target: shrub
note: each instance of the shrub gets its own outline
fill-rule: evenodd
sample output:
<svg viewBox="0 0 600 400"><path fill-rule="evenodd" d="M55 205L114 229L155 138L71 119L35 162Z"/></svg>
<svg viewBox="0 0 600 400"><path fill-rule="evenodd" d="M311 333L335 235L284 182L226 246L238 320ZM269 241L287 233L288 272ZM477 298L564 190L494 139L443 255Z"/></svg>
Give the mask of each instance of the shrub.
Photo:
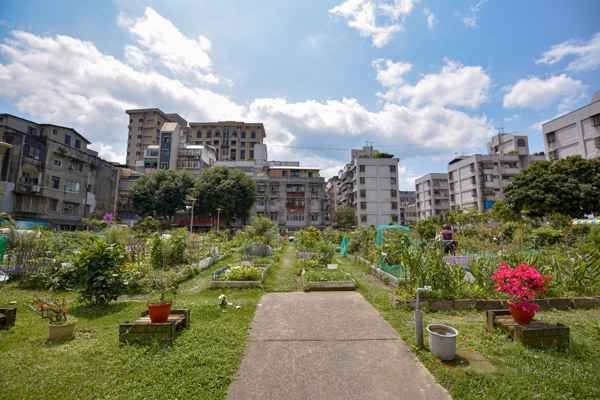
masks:
<svg viewBox="0 0 600 400"><path fill-rule="evenodd" d="M82 299L87 302L95 304L106 304L117 299L120 294L122 294L125 288L121 273L121 267L126 259L126 255L122 246L118 244L110 244L101 239L90 240L88 245L82 248L80 253L75 257L75 267L84 273L83 289L80 294Z"/></svg>
<svg viewBox="0 0 600 400"><path fill-rule="evenodd" d="M296 235L296 241L299 249L306 251L314 251L321 241L322 240L321 233L317 228L312 226L300 231Z"/></svg>
<svg viewBox="0 0 600 400"><path fill-rule="evenodd" d="M226 281L257 281L261 279L262 271L261 269L254 266L248 266L240 265L232 267L222 274L220 275L219 279Z"/></svg>
<svg viewBox="0 0 600 400"><path fill-rule="evenodd" d="M537 228L536 228L531 231L531 235L534 245L539 246L544 246L551 245L557 243L562 239L564 235L563 231L559 228L552 227L551 225L543 225Z"/></svg>

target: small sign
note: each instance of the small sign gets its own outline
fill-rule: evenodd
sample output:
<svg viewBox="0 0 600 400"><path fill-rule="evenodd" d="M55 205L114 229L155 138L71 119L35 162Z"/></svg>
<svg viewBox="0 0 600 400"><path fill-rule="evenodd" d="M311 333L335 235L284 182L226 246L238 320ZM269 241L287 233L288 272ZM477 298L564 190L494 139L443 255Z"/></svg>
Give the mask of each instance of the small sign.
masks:
<svg viewBox="0 0 600 400"><path fill-rule="evenodd" d="M327 267L328 270L337 270L338 266L337 264L328 264Z"/></svg>

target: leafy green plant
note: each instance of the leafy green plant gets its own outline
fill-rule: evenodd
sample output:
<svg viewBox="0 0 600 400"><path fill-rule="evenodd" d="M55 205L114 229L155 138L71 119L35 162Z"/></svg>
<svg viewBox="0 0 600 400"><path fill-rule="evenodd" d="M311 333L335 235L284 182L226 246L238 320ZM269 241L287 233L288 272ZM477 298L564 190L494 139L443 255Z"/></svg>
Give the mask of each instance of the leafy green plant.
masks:
<svg viewBox="0 0 600 400"><path fill-rule="evenodd" d="M42 318L47 318L50 324L57 325L64 324L68 319L68 306L65 298L46 298L34 297L30 308L42 316Z"/></svg>
<svg viewBox="0 0 600 400"><path fill-rule="evenodd" d="M116 243L110 244L102 239L94 239L89 242L87 246L83 247L80 252L75 258L74 264L76 268L83 272L84 276L83 283L83 288L79 295L84 301L95 304L107 304L112 301L117 299L119 295L123 293L125 288L121 273L121 267L126 259L126 254L122 246Z"/></svg>
<svg viewBox="0 0 600 400"><path fill-rule="evenodd" d="M350 274L339 269L334 270L322 269L307 269L304 274L304 279L311 282L330 281L343 281L352 280L352 276Z"/></svg>
<svg viewBox="0 0 600 400"><path fill-rule="evenodd" d="M262 274L262 269L254 266L239 265L230 268L218 277L220 280L229 281L260 281Z"/></svg>

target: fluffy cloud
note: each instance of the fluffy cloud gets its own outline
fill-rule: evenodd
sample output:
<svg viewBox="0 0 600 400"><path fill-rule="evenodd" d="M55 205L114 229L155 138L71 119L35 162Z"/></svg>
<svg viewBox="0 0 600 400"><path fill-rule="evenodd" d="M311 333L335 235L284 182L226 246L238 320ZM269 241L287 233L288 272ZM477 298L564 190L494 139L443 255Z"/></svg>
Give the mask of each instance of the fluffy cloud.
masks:
<svg viewBox="0 0 600 400"><path fill-rule="evenodd" d="M122 14L118 17L118 24L129 31L135 38L139 46L146 50L168 69L178 74L189 74L206 83L218 83L218 78L210 72L211 60L208 54L211 48L211 43L208 38L201 35L196 38L188 38L169 20L163 17L151 8L147 7L142 17L132 19ZM141 49L129 47L136 53L133 58L135 62L140 59Z"/></svg>
<svg viewBox="0 0 600 400"><path fill-rule="evenodd" d="M424 75L415 85L402 83L402 74L409 71L405 63L400 66L396 63L384 63L380 61L376 65L378 80L380 76L384 77L382 84L389 87L387 91L378 95L389 102L408 102L414 107L429 104L435 104L441 106L454 106L472 108L476 108L487 101L487 95L492 80L481 66L464 66L458 62L446 59L441 72ZM398 82L394 85L387 85L383 83L393 81ZM390 75L395 79L384 79Z"/></svg>
<svg viewBox="0 0 600 400"><path fill-rule="evenodd" d="M539 64L554 64L560 61L564 58L572 56L573 60L567 65L567 70L576 71L589 71L597 69L600 65L600 32L597 32L588 42L580 42L571 40L560 43L553 46L543 54L541 58L535 62Z"/></svg>
<svg viewBox="0 0 600 400"><path fill-rule="evenodd" d="M370 110L354 98L291 102L283 98L257 98L243 105L212 89L205 88L202 82L188 80L188 71L168 69L161 71L154 67L151 58L157 54L137 39L134 44L126 44L123 60L101 53L93 43L67 36L42 36L15 30L0 46L4 62L0 64L0 96L12 101L17 109L36 120L74 127L94 143L94 148L111 160L124 161L127 141L127 108L158 107L167 112L177 112L191 121L230 120L260 121L265 124L271 159L297 160L323 168L326 176L334 174L349 157L348 148L362 146L367 139L402 158L416 157L445 157L460 149L466 151L478 149L492 132L491 123L483 116L473 116L451 107L456 106L474 107L485 99L489 79L481 67L466 67L448 60L439 74L426 75L413 86L405 82L404 76L412 67L407 63L380 60L374 61L378 81L390 91L402 89L402 101L384 101L379 109ZM461 80L473 92L468 96L459 84L464 73L473 77ZM444 79L454 83L448 87Z"/></svg>
<svg viewBox="0 0 600 400"><path fill-rule="evenodd" d="M433 30L437 24L438 21L434 14L429 8L425 8L423 11L426 18L428 29Z"/></svg>
<svg viewBox="0 0 600 400"><path fill-rule="evenodd" d="M389 43L394 33L403 30L402 23L404 18L411 13L414 7L415 0L395 0L391 1L375 0L347 0L329 10L330 14L347 20L348 26L358 31L361 36L371 38L372 44L376 47L382 47ZM378 16L386 21L381 24L378 20Z"/></svg>
<svg viewBox="0 0 600 400"><path fill-rule="evenodd" d="M504 107L509 108L529 108L539 110L558 104L560 110L571 108L579 100L585 95L586 86L580 81L571 78L563 74L544 79L533 77L520 80L512 86L508 88L503 100Z"/></svg>

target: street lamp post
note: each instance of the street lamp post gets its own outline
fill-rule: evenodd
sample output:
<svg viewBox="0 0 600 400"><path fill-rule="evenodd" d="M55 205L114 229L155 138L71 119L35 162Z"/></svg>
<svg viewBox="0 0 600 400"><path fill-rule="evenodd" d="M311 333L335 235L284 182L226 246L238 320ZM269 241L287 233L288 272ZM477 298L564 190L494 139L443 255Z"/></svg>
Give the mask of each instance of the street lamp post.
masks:
<svg viewBox="0 0 600 400"><path fill-rule="evenodd" d="M189 229L190 235L193 233L193 226L194 210L194 206L197 198L189 196L187 200L191 202L191 206L186 206L186 208L190 208L191 212Z"/></svg>
<svg viewBox="0 0 600 400"><path fill-rule="evenodd" d="M218 207L220 208L217 208L218 215L217 216L217 232L219 231L220 223L220 214L222 210L222 208Z"/></svg>

